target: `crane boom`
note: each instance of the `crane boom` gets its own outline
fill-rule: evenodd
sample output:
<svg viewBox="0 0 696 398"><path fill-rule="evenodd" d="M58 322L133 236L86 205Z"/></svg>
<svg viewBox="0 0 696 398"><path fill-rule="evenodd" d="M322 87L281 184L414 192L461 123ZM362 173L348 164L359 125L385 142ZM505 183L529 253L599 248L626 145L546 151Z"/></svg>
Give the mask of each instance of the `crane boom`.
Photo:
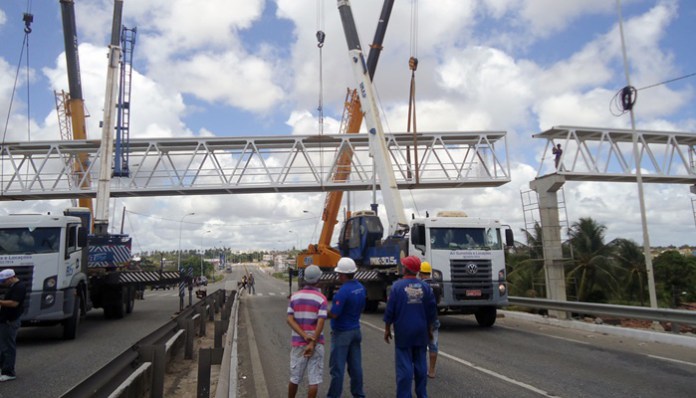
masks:
<svg viewBox="0 0 696 398"><path fill-rule="evenodd" d="M378 110L373 86L361 47L349 0L337 0L338 7L347 43L353 71L358 87L361 104L368 130L371 153L374 160L376 171L379 177L381 190L386 209L389 226L389 236L393 236L409 227L400 194L397 185Z"/></svg>
<svg viewBox="0 0 696 398"><path fill-rule="evenodd" d="M111 41L109 47L109 59L107 73L104 108L104 117L102 127L102 137L101 141L102 153L97 193L95 221L95 235L108 235L110 184L113 162L114 142L113 142L117 96L117 78L121 54L120 39L123 0L114 0L114 9L112 25Z"/></svg>
<svg viewBox="0 0 696 398"><path fill-rule="evenodd" d="M338 222L338 216L343 196L343 191L332 191L327 193L322 214L323 226L316 245L310 244L307 249L298 255L297 263L300 268L312 264L322 267L334 267L340 258L340 252L330 246L335 226ZM373 79L392 9L395 0L385 0L382 9L376 30L373 42L370 48L367 62L370 79ZM355 134L359 133L363 118L360 101L356 90L349 89L347 93L340 133ZM337 182L349 180L353 152L347 147L342 147L337 156L336 168L333 173L332 180Z"/></svg>

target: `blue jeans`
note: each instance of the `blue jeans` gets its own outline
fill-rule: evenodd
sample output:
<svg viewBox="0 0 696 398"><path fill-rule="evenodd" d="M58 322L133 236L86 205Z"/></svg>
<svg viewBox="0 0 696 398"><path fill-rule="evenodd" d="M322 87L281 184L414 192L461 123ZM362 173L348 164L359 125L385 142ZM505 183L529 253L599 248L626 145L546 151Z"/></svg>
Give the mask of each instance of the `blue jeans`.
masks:
<svg viewBox="0 0 696 398"><path fill-rule="evenodd" d="M0 363L3 375L15 376L16 348L16 340L17 332L20 326L20 320L18 319L14 321L4 321L0 322Z"/></svg>
<svg viewBox="0 0 696 398"><path fill-rule="evenodd" d="M331 381L327 396L329 398L341 398L343 383L346 362L348 366L348 373L350 377L350 389L353 397L365 398L363 387L363 375L361 361L361 342L362 338L360 328L346 331L332 331L331 347L329 364L330 368Z"/></svg>
<svg viewBox="0 0 696 398"><path fill-rule="evenodd" d="M415 389L417 398L427 398L427 371L426 346L416 346L405 348L395 347L396 380L397 386L397 398L412 398L412 385L415 376Z"/></svg>

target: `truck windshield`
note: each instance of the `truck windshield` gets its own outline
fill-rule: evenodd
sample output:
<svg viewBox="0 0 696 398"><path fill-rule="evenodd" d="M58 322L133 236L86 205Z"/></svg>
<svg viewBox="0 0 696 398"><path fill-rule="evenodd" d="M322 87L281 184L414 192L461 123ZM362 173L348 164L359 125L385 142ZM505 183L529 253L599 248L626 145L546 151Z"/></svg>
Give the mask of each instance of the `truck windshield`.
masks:
<svg viewBox="0 0 696 398"><path fill-rule="evenodd" d="M37 228L33 229L23 228L8 228L0 229L0 254L24 254L47 253L57 253L59 249L60 236L61 228Z"/></svg>
<svg viewBox="0 0 696 398"><path fill-rule="evenodd" d="M499 229L493 228L430 228L430 241L432 249L445 249L449 250L468 249L501 250L502 246Z"/></svg>

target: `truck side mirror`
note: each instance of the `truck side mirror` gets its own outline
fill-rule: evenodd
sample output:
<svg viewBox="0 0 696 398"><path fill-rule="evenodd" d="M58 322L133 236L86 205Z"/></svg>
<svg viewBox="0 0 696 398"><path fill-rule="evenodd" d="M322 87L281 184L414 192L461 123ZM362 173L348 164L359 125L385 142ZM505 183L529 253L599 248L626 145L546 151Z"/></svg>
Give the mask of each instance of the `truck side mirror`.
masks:
<svg viewBox="0 0 696 398"><path fill-rule="evenodd" d="M87 230L84 228L80 227L79 229L78 227L78 237L77 241L78 247L83 248L87 246Z"/></svg>
<svg viewBox="0 0 696 398"><path fill-rule="evenodd" d="M411 227L410 234L411 243L412 243L414 247L421 251L421 253L425 254L425 226L421 224L416 224Z"/></svg>
<svg viewBox="0 0 696 398"><path fill-rule="evenodd" d="M508 229L510 228L506 229L505 230L506 246L510 247L514 246L514 235L512 229Z"/></svg>

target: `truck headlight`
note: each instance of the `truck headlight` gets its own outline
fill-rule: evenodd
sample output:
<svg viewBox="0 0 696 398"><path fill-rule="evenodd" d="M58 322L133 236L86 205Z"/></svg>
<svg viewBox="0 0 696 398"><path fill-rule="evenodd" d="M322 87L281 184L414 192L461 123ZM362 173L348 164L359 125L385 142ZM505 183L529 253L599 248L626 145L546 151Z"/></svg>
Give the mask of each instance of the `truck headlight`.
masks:
<svg viewBox="0 0 696 398"><path fill-rule="evenodd" d="M55 295L52 293L44 293L42 296L41 304L41 308L47 308L53 306L53 305L55 301Z"/></svg>
<svg viewBox="0 0 696 398"><path fill-rule="evenodd" d="M499 292L500 296L504 296L506 293L506 285L504 283L500 283L498 289L499 287Z"/></svg>
<svg viewBox="0 0 696 398"><path fill-rule="evenodd" d="M433 269L432 272L432 279L435 281L441 281L443 280L442 273L441 271Z"/></svg>
<svg viewBox="0 0 696 398"><path fill-rule="evenodd" d="M43 285L43 290L54 290L56 289L57 281L57 277L56 275L48 277L44 280Z"/></svg>

